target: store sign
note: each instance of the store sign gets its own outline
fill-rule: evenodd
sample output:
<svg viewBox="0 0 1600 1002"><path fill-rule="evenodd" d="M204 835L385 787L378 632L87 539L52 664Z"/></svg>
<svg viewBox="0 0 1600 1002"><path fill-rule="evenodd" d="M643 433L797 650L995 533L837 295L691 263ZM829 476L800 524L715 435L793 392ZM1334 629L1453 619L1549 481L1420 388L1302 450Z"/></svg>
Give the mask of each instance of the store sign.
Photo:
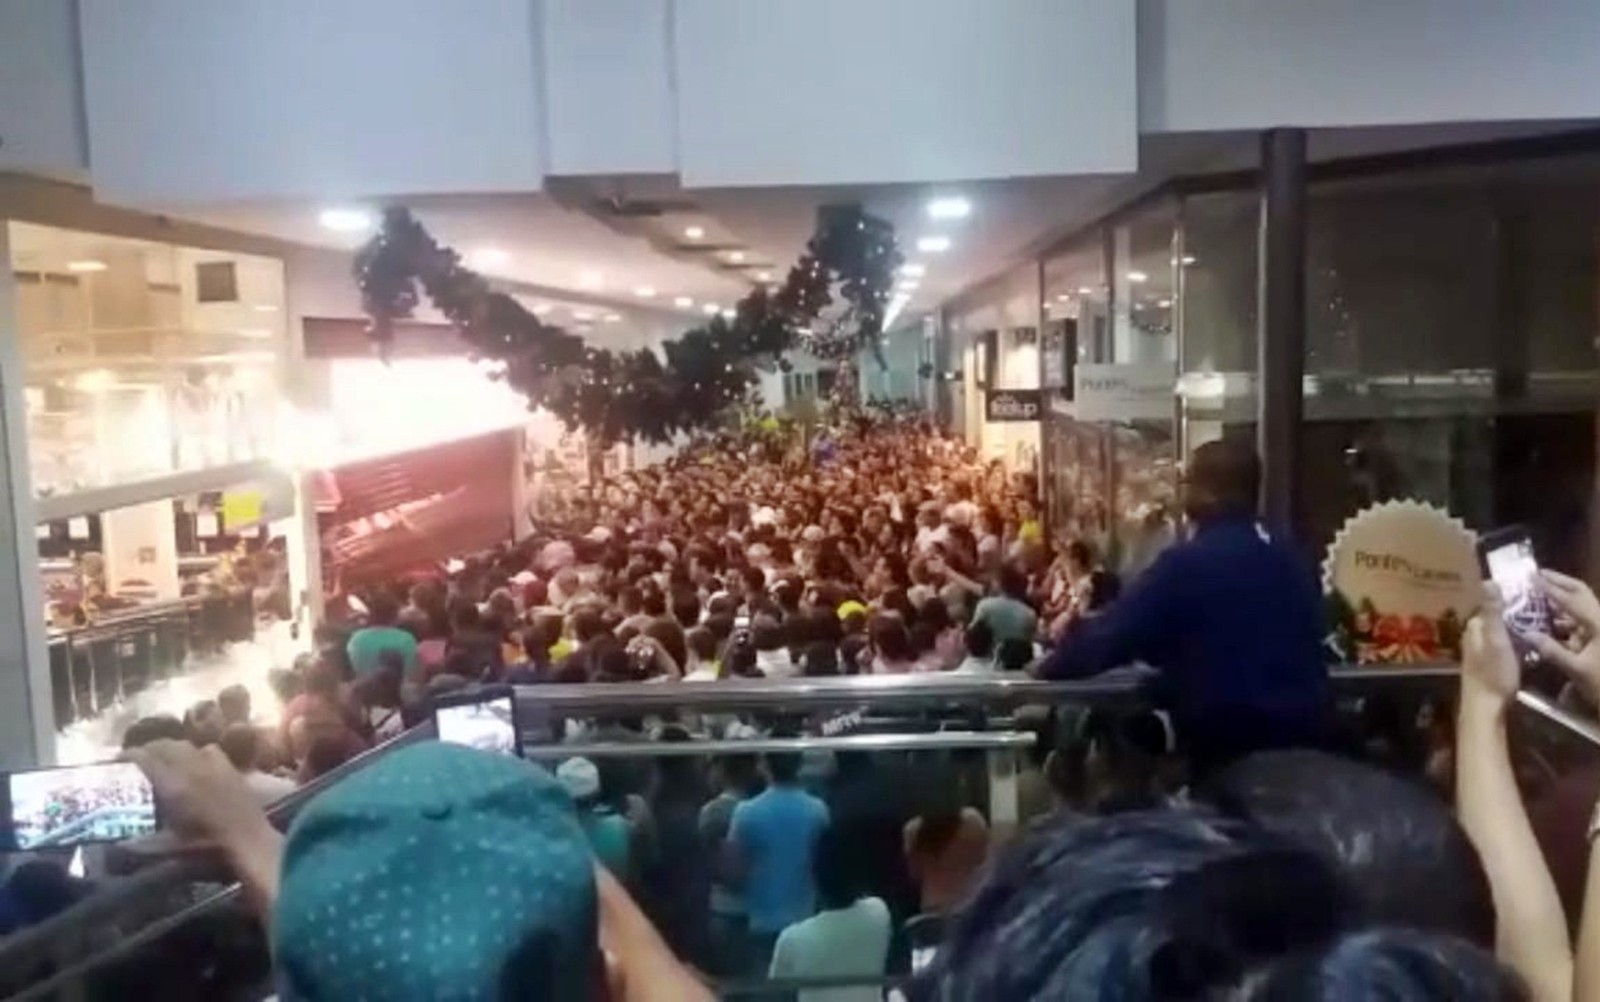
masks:
<svg viewBox="0 0 1600 1002"><path fill-rule="evenodd" d="M1113 422L1169 420L1173 417L1176 376L1172 363L1150 364L1080 364L1076 366L1074 398L1078 421Z"/></svg>
<svg viewBox="0 0 1600 1002"><path fill-rule="evenodd" d="M227 531L234 532L259 524L262 520L264 501L263 492L256 490L224 491L221 499L222 521Z"/></svg>
<svg viewBox="0 0 1600 1002"><path fill-rule="evenodd" d="M1363 663L1425 663L1459 661L1463 626L1479 604L1481 577L1475 550L1476 535L1446 512L1420 501L1387 501L1357 513L1345 523L1330 546L1321 571L1331 619L1329 641L1343 659Z"/></svg>
<svg viewBox="0 0 1600 1002"><path fill-rule="evenodd" d="M986 394L986 421L991 422L1025 422L1038 420L1041 413L1041 391L1037 389L1015 389L1011 390L989 390Z"/></svg>

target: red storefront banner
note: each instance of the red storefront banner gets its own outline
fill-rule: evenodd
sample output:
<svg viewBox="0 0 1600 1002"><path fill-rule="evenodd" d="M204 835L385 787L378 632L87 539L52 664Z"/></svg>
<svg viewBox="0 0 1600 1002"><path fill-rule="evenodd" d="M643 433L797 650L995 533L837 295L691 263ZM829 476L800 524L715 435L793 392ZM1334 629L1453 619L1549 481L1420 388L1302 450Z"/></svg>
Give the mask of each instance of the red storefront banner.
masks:
<svg viewBox="0 0 1600 1002"><path fill-rule="evenodd" d="M514 514L514 471L518 455L518 429L508 429L444 444L355 462L316 473L313 480L325 582L344 591L434 567L442 561L511 540Z"/></svg>

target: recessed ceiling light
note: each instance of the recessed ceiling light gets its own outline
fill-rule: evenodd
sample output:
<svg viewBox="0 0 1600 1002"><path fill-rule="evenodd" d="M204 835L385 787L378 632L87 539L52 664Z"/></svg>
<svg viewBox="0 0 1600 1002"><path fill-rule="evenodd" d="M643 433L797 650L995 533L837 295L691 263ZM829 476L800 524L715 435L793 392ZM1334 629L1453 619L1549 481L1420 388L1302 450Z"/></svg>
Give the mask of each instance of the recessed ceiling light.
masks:
<svg viewBox="0 0 1600 1002"><path fill-rule="evenodd" d="M756 279L761 282L770 282L772 279L772 272L765 270L763 270L756 273Z"/></svg>
<svg viewBox="0 0 1600 1002"><path fill-rule="evenodd" d="M603 274L599 271L590 269L581 271L578 277L579 284L582 288L589 289L598 289L602 287L604 280Z"/></svg>
<svg viewBox="0 0 1600 1002"><path fill-rule="evenodd" d="M1181 257L1181 263L1185 266L1189 266L1193 265L1197 262L1197 258L1193 255L1186 254Z"/></svg>
<svg viewBox="0 0 1600 1002"><path fill-rule="evenodd" d="M702 305L702 311L707 315L715 315L720 311L720 307L717 304L708 302Z"/></svg>
<svg viewBox="0 0 1600 1002"><path fill-rule="evenodd" d="M916 246L919 251L927 253L940 253L950 249L951 241L948 236L940 235L929 235L919 239Z"/></svg>
<svg viewBox="0 0 1600 1002"><path fill-rule="evenodd" d="M926 266L919 262L910 262L901 266L899 271L902 276L909 277L920 277L926 273Z"/></svg>
<svg viewBox="0 0 1600 1002"><path fill-rule="evenodd" d="M1080 286L1077 290L1079 295L1087 296L1092 295L1094 291L1092 287L1088 286Z"/></svg>
<svg viewBox="0 0 1600 1002"><path fill-rule="evenodd" d="M697 240L701 239L705 236L705 232L703 228L699 226L690 226L685 228L684 235L688 240Z"/></svg>
<svg viewBox="0 0 1600 1002"><path fill-rule="evenodd" d="M574 319L580 322L586 322L591 321L595 318L593 312L586 310L578 310L573 313Z"/></svg>
<svg viewBox="0 0 1600 1002"><path fill-rule="evenodd" d="M684 296L679 296L674 299L674 306L681 309L691 308L694 304L694 300L690 297Z"/></svg>
<svg viewBox="0 0 1600 1002"><path fill-rule="evenodd" d="M474 250L468 257L468 261L474 268L485 270L503 267L510 262L510 254L503 249L492 247L485 247Z"/></svg>
<svg viewBox="0 0 1600 1002"><path fill-rule="evenodd" d="M943 220L964 218L971 213L971 203L963 197L957 196L949 196L932 199L927 205L927 213L930 218Z"/></svg>
<svg viewBox="0 0 1600 1002"><path fill-rule="evenodd" d="M726 308L721 310L721 314L724 318L731 319L736 316L736 311L732 308Z"/></svg>
<svg viewBox="0 0 1600 1002"><path fill-rule="evenodd" d="M634 290L636 295L641 298L653 298L656 294L656 290L650 286L639 286Z"/></svg>
<svg viewBox="0 0 1600 1002"><path fill-rule="evenodd" d="M613 312L605 314L602 318L603 322L610 324L619 322L623 319L620 314Z"/></svg>
<svg viewBox="0 0 1600 1002"><path fill-rule="evenodd" d="M318 219L322 227L333 232L350 233L366 232L374 226L374 217L368 210L354 208L329 208L320 212Z"/></svg>
<svg viewBox="0 0 1600 1002"><path fill-rule="evenodd" d="M727 259L731 262L737 264L743 263L745 259L745 254L743 251L735 250L727 253Z"/></svg>
<svg viewBox="0 0 1600 1002"><path fill-rule="evenodd" d="M1157 304L1159 308L1170 308L1172 305L1172 300L1168 298L1160 299Z"/></svg>
<svg viewBox="0 0 1600 1002"><path fill-rule="evenodd" d="M1148 281L1148 275L1142 271L1134 270L1128 272L1126 277L1129 282L1136 284Z"/></svg>
<svg viewBox="0 0 1600 1002"><path fill-rule="evenodd" d="M1055 297L1058 302L1066 302L1070 300L1071 295L1067 293L1061 293Z"/></svg>
<svg viewBox="0 0 1600 1002"><path fill-rule="evenodd" d="M108 266L105 262L91 259L69 261L66 265L67 271L75 273L86 273L101 272L107 270Z"/></svg>

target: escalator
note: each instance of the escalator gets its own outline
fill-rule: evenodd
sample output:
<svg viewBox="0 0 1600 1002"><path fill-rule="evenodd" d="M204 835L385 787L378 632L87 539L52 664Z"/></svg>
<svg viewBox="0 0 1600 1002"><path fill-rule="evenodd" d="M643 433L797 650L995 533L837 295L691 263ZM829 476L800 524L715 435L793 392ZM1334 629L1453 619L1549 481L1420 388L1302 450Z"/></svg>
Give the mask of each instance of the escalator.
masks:
<svg viewBox="0 0 1600 1002"><path fill-rule="evenodd" d="M993 852L1048 806L1047 752L1065 747L1059 728L1095 709L1123 712L1143 706L1143 676L1128 670L1081 682L1040 682L1025 678L940 676L728 681L711 685L540 686L517 689L525 756L551 765L581 755L645 798L664 761L688 762L698 777L733 757L795 752L802 760L802 781L853 825L852 844L872 866L872 893L890 902L893 942L885 969L875 977L769 979L765 959L718 938L714 906L685 928L682 914L640 875L630 890L681 953L715 982L720 997L790 997L801 989L848 986L891 992L937 943L938 916L924 913L899 864L904 826L920 809L914 798L932 775L959 792L960 806L980 814ZM149 861L102 883L86 898L52 918L0 941L0 993L11 999L264 999L274 994L268 941L224 870L202 858L174 859L148 853ZM1390 764L1420 772L1429 768L1426 755L1402 748L1407 724L1426 734L1427 718L1447 708L1455 674L1450 668L1350 669L1336 672L1343 718L1351 723L1353 740L1389 748ZM1523 693L1518 733L1519 766L1536 785L1581 767L1600 765L1600 731L1538 695ZM427 723L351 762L275 805L268 815L282 828L311 797L407 744L433 739ZM766 735L797 733L796 737L710 737L734 718L757 724ZM662 724L674 724L677 740L615 739L660 730ZM1400 736L1375 733L1373 721L1400 728ZM555 734L580 736L554 744Z"/></svg>

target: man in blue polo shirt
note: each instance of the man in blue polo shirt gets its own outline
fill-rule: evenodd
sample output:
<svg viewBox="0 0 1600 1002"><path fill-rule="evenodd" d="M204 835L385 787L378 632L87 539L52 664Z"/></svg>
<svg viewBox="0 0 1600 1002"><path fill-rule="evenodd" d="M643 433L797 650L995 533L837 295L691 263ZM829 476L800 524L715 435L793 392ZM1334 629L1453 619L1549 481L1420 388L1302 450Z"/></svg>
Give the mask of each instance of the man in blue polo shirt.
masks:
<svg viewBox="0 0 1600 1002"><path fill-rule="evenodd" d="M1272 536L1256 519L1256 499L1261 475L1259 458L1249 446L1226 440L1207 443L1194 450L1183 499L1194 529L1190 539L1166 550L1104 614L1075 623L1037 671L1049 679L1081 678L1140 661L1160 669L1160 686L1195 768L1203 771L1259 749L1324 744L1328 733L1331 693L1320 647L1325 630L1321 593L1309 562L1288 543Z"/></svg>
<svg viewBox="0 0 1600 1002"><path fill-rule="evenodd" d="M801 756L791 753L766 756L770 784L764 792L735 806L728 839L733 871L741 875L750 931L754 945L752 962L765 971L778 935L788 926L811 916L816 908L816 891L813 875L813 856L818 838L829 823L829 809L820 799L804 791L797 782Z"/></svg>

